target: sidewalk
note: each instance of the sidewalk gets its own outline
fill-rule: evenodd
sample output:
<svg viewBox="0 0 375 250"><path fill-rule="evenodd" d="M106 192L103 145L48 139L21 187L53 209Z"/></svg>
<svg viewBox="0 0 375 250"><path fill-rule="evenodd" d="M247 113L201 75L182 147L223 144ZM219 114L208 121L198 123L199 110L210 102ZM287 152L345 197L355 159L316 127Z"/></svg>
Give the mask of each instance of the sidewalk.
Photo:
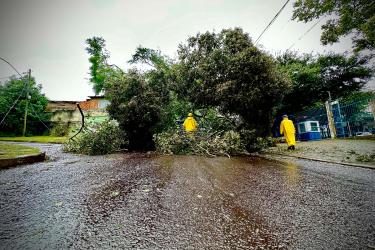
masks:
<svg viewBox="0 0 375 250"><path fill-rule="evenodd" d="M361 167L375 168L375 140L362 140L340 139L331 140L330 138L325 140L302 142L297 142L296 150L288 152L286 143L276 145L278 147L272 147L264 151L263 154L268 154L288 156L325 162L337 163Z"/></svg>

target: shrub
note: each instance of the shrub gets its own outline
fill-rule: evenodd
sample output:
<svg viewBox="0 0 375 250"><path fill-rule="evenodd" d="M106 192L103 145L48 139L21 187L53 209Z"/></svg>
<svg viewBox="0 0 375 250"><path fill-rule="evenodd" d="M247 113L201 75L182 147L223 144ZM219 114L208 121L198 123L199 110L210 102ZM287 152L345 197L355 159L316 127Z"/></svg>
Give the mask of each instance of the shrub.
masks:
<svg viewBox="0 0 375 250"><path fill-rule="evenodd" d="M218 156L225 156L242 154L246 152L245 148L241 140L239 133L232 131L228 131L222 134L211 134L197 133L193 134L187 133L165 132L155 135L154 139L156 146L157 151L164 154L191 154L195 155Z"/></svg>
<svg viewBox="0 0 375 250"><path fill-rule="evenodd" d="M100 155L112 153L119 149L123 142L123 134L119 128L118 123L114 120L108 120L101 123L89 123L79 135L75 138L65 143L63 147L64 151L90 155Z"/></svg>
<svg viewBox="0 0 375 250"><path fill-rule="evenodd" d="M266 148L275 146L279 139L278 138L266 137L258 137L256 136L256 132L257 131L253 130L242 129L240 132L241 138L242 143L244 144L247 151L250 152L255 152L260 151Z"/></svg>
<svg viewBox="0 0 375 250"><path fill-rule="evenodd" d="M70 124L68 123L55 123L50 132L50 135L54 136L59 137L67 136L69 134Z"/></svg>

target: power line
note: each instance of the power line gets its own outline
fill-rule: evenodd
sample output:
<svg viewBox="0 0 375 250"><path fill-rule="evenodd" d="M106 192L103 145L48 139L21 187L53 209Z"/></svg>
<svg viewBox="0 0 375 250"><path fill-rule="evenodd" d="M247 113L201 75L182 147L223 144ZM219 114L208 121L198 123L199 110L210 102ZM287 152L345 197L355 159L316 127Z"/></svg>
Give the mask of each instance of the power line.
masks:
<svg viewBox="0 0 375 250"><path fill-rule="evenodd" d="M0 122L0 126L2 124L7 116L14 107L20 98L23 94L23 93L25 90L27 85L25 84L20 94L17 98L13 104L7 112L3 118Z"/></svg>
<svg viewBox="0 0 375 250"><path fill-rule="evenodd" d="M18 74L22 79L22 76L13 65L3 58L1 56L0 59L2 60L12 67Z"/></svg>
<svg viewBox="0 0 375 250"><path fill-rule="evenodd" d="M49 130L51 129L42 121L37 113L37 111L36 113L32 105L30 105L31 108L33 113L45 127Z"/></svg>
<svg viewBox="0 0 375 250"><path fill-rule="evenodd" d="M7 116L14 107L20 98L23 94L23 93L25 90L27 86L27 85L24 81L24 86L19 96L18 96L13 104L7 112L3 118L0 122L0 126L2 124ZM15 70L22 80L24 80L23 77L13 65L6 60L4 58L0 57L1 60L5 62L9 65Z"/></svg>
<svg viewBox="0 0 375 250"><path fill-rule="evenodd" d="M27 86L26 81L25 83L24 78L13 65L3 58L0 57L1 61L2 60L12 67L17 73L20 77L20 79L24 82L24 86L19 96L18 96L16 100L6 114L1 121L0 124L1 125L7 116L14 107L22 95L25 90ZM51 129L41 120L39 116L35 111L32 105L30 105L30 107L32 110L32 111L34 114L45 127L49 130ZM28 98L28 96L25 97ZM30 78L30 75L29 76Z"/></svg>
<svg viewBox="0 0 375 250"><path fill-rule="evenodd" d="M316 22L303 34L286 50L289 50L299 41L311 31L322 19L321 17L317 22Z"/></svg>
<svg viewBox="0 0 375 250"><path fill-rule="evenodd" d="M274 22L280 14L284 9L290 0L287 0L285 3L273 18L270 22L265 28L256 40L255 42L255 46L256 45L262 36L265 32Z"/></svg>

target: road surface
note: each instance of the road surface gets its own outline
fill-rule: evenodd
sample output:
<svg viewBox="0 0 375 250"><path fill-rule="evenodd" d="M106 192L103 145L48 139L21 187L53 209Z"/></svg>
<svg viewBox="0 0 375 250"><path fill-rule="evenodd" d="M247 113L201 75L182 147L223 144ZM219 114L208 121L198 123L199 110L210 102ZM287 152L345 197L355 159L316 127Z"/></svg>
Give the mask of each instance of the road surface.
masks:
<svg viewBox="0 0 375 250"><path fill-rule="evenodd" d="M50 155L48 162L26 165L0 171L0 249L110 249L115 248L162 249L375 249L375 170L298 160L287 163L248 157L210 158L191 156L159 156L152 154L119 154L92 157L62 153L60 145L35 144Z"/></svg>

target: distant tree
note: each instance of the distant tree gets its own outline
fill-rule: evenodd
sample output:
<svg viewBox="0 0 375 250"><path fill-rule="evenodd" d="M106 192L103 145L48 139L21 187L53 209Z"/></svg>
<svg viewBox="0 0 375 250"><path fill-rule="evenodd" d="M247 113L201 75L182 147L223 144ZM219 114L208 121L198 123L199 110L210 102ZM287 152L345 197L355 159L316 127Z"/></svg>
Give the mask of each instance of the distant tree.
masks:
<svg viewBox="0 0 375 250"><path fill-rule="evenodd" d="M0 120L2 120L5 115L19 96L20 94L21 96L19 100L0 126L0 135L21 135L23 127L24 115L26 103L26 90L25 83L29 81L26 77L23 79L11 78L11 79L0 85ZM50 119L50 115L44 111L48 103L48 99L41 93L42 85L37 85L34 78L31 78L31 82L28 90L30 98L28 107L27 128L27 135L36 134L42 134L46 129L40 121L41 119L44 123L48 123Z"/></svg>
<svg viewBox="0 0 375 250"><path fill-rule="evenodd" d="M89 62L91 63L90 70L90 76L91 74L90 80L93 85L93 89L95 94L99 94L103 90L104 86L104 82L106 77L105 74L107 67L107 60L109 57L109 52L105 48L105 40L101 37L95 37L85 40L88 45L86 50L90 55Z"/></svg>
<svg viewBox="0 0 375 250"><path fill-rule="evenodd" d="M306 22L326 16L331 18L322 26L323 32L321 36L321 41L324 45L334 43L338 41L340 37L354 33L354 37L353 39L355 51L361 51L367 49L374 52L375 46L375 0L297 0L294 4L294 8L293 19Z"/></svg>
<svg viewBox="0 0 375 250"><path fill-rule="evenodd" d="M290 83L288 77L277 69L277 64L274 59L254 46L248 34L244 33L239 27L234 29L226 29L217 34L208 32L191 37L187 40L186 44L181 44L178 50L179 62L176 68L176 78L173 87L181 99L186 99L193 103L196 108L218 107L223 114L239 115L247 129L255 129L258 136L269 134L271 118L276 107L281 101L285 92L289 89Z"/></svg>
<svg viewBox="0 0 375 250"><path fill-rule="evenodd" d="M315 56L308 54L300 56L295 53L286 53L277 58L280 69L288 74L292 80L292 88L284 97L283 104L280 108L279 113L287 112L292 113L300 111L308 107L312 106L317 102L325 102L328 98L328 92L329 90L333 99L347 96L361 89L368 81L371 77L373 72L367 65L369 59L353 55L354 56L348 56L337 54L319 55Z"/></svg>

